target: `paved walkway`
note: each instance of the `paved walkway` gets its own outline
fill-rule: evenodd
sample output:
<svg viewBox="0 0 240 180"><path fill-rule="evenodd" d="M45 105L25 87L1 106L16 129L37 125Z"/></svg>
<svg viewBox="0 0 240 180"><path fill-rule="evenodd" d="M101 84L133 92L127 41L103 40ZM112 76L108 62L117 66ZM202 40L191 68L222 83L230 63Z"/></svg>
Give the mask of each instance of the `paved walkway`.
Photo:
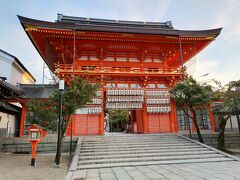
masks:
<svg viewBox="0 0 240 180"><path fill-rule="evenodd" d="M240 162L236 161L229 162L222 162L200 163L177 164L167 165L157 165L143 166L125 167L105 168L97 169L79 170L75 171L72 177L73 179L78 180L86 179L87 180L147 180L151 179L168 180L205 180L203 179L212 180L240 180Z"/></svg>

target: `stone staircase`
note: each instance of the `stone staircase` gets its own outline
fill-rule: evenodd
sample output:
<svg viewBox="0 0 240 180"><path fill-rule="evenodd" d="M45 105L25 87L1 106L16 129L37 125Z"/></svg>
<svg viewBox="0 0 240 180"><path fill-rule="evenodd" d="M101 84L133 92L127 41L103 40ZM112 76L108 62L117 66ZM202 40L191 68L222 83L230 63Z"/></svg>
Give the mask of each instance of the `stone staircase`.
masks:
<svg viewBox="0 0 240 180"><path fill-rule="evenodd" d="M171 134L113 134L109 134L104 136L91 136L83 137L78 163L77 169L103 168L110 167L130 166L147 165L173 164L182 163L208 162L227 161L233 161L234 159L228 157L223 154L216 151L211 148L206 147L202 145L191 141L183 137L177 135Z"/></svg>

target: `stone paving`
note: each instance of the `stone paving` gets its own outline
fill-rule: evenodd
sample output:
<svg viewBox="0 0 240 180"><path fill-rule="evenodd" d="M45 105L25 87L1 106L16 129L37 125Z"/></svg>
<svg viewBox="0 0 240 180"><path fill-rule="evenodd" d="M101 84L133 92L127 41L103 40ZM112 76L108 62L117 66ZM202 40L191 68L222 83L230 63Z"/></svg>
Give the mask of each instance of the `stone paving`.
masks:
<svg viewBox="0 0 240 180"><path fill-rule="evenodd" d="M108 168L94 169L76 170L73 174L72 179L75 180L148 180L152 179L157 180L157 179L162 180L205 180L203 179L210 180L240 180L240 161L230 161L228 162L221 162L199 163L178 164L164 165L137 166L129 167L118 167Z"/></svg>

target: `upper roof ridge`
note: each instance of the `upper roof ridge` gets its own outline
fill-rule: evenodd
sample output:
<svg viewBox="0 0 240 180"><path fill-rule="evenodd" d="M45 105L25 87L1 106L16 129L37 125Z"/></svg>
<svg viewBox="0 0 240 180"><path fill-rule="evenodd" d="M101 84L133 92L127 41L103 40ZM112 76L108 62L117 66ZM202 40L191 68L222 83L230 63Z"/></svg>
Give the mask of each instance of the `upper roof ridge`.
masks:
<svg viewBox="0 0 240 180"><path fill-rule="evenodd" d="M106 19L92 18L78 17L72 16L68 16L61 14L57 14L58 16L56 22L63 23L73 23L82 24L101 25L119 26L138 27L143 27L160 28L169 29L173 29L173 26L171 21L161 22L153 22L135 21L117 20Z"/></svg>

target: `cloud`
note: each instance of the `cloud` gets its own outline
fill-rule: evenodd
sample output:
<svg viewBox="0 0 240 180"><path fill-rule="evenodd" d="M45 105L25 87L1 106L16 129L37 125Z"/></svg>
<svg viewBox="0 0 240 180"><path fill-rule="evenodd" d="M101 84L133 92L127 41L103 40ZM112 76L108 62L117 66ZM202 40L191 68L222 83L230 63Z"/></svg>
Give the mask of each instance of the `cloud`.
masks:
<svg viewBox="0 0 240 180"><path fill-rule="evenodd" d="M222 38L229 41L233 41L240 40L240 23L239 19L240 17L240 13L239 8L240 10L240 5L239 0L227 0L229 1L224 1L225 6L223 6L221 10L216 16L214 22L211 26L211 28L219 27L223 27Z"/></svg>
<svg viewBox="0 0 240 180"><path fill-rule="evenodd" d="M197 80L204 81L211 79L215 79L220 81L224 84L226 84L231 81L240 79L239 78L240 70L239 65L240 67L240 63L236 64L237 65L232 68L228 69L223 70L225 71L220 71L219 68L219 66L223 66L215 59L207 59L209 60L198 59L196 65L196 70L194 76ZM207 76L203 76L206 74L208 74Z"/></svg>

